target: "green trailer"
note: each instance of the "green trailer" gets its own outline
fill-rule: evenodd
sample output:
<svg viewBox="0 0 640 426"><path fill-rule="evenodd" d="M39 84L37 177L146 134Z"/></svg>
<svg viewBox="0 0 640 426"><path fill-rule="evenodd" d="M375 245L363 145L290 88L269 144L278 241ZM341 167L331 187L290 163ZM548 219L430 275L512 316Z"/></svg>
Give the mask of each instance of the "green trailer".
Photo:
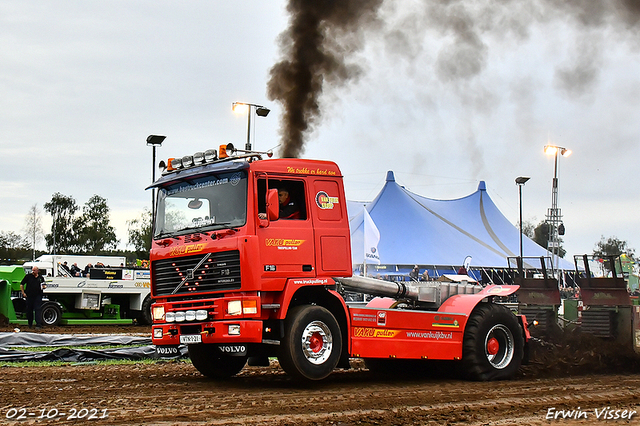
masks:
<svg viewBox="0 0 640 426"><path fill-rule="evenodd" d="M46 325L97 324L132 324L135 320L139 323L151 323L150 313L151 305L149 271L120 268L94 270L93 277L45 277L46 285L42 309L42 322ZM21 266L0 266L0 323L26 324L26 302L20 292L20 283L25 275L25 268Z"/></svg>

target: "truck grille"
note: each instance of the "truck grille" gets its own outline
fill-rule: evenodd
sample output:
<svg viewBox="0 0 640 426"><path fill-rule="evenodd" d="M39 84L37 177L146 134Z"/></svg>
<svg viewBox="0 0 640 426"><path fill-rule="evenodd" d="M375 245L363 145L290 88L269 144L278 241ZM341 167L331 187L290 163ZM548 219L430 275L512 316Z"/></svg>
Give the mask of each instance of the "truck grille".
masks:
<svg viewBox="0 0 640 426"><path fill-rule="evenodd" d="M152 266L152 279L155 295L168 295L175 294L184 295L205 292L237 289L241 288L240 275L240 261L239 250L216 253L204 254L153 261Z"/></svg>

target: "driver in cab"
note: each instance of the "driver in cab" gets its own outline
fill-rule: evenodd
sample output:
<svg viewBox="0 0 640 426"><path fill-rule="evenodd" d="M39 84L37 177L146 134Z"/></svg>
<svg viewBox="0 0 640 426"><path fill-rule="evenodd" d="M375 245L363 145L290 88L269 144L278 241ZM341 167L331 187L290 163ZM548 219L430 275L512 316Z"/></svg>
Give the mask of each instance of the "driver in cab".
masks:
<svg viewBox="0 0 640 426"><path fill-rule="evenodd" d="M288 189L284 187L278 188L279 210L279 219L300 219L300 210L298 205L292 200ZM266 213L259 213L258 216L261 219L266 219Z"/></svg>

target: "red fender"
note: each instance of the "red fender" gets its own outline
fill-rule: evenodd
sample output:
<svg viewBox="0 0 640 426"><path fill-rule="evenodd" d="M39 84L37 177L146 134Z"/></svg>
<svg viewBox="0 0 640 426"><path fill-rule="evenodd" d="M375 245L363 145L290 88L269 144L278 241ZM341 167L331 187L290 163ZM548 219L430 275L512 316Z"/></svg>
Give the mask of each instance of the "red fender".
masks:
<svg viewBox="0 0 640 426"><path fill-rule="evenodd" d="M438 312L443 312L463 314L469 316L477 304L482 300L488 297L497 296L502 297L510 295L514 293L519 289L519 285L489 285L480 292L475 294L468 294L456 295L449 298L439 307Z"/></svg>

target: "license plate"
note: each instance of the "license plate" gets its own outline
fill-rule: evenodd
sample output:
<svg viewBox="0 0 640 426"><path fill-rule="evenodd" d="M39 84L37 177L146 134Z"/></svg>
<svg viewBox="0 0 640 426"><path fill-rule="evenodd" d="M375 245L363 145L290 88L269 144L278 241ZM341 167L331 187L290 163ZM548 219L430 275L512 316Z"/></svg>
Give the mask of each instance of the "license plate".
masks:
<svg viewBox="0 0 640 426"><path fill-rule="evenodd" d="M201 335L181 335L180 338L180 343L185 344L201 343L202 339Z"/></svg>

